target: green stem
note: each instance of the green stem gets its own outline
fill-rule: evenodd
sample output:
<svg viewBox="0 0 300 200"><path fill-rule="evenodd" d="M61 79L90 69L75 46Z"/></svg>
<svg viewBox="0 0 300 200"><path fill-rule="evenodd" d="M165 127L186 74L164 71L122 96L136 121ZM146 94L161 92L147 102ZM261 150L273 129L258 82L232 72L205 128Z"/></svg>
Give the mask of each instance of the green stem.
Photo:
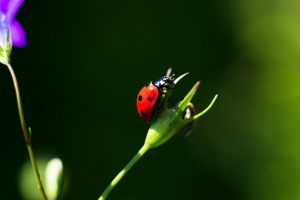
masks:
<svg viewBox="0 0 300 200"><path fill-rule="evenodd" d="M108 195L111 191L122 178L131 168L144 154L149 148L149 146L144 144L143 146L130 162L126 165L122 171L120 172L119 173L108 186L102 194L99 200L105 200Z"/></svg>
<svg viewBox="0 0 300 200"><path fill-rule="evenodd" d="M47 200L47 197L42 183L42 179L39 173L38 169L33 152L30 138L28 134L27 127L26 125L22 107L21 98L20 94L17 80L14 72L10 64L8 62L7 66L9 70L12 77L15 89L17 102L20 120L23 133L27 147L29 154L29 155L31 162L35 175L38 185L38 187L42 195L44 200Z"/></svg>

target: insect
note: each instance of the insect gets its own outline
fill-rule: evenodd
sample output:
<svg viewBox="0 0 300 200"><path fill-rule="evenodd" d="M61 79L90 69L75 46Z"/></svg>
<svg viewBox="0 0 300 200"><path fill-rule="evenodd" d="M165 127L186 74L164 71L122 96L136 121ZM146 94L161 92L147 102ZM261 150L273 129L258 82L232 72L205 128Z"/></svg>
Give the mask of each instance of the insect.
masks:
<svg viewBox="0 0 300 200"><path fill-rule="evenodd" d="M171 76L164 76L146 84L140 91L137 96L136 104L138 112L141 118L146 121L150 123L152 120L154 115L158 110L158 114L161 107L162 94L165 94L164 90L172 89L173 81L174 80L173 75Z"/></svg>

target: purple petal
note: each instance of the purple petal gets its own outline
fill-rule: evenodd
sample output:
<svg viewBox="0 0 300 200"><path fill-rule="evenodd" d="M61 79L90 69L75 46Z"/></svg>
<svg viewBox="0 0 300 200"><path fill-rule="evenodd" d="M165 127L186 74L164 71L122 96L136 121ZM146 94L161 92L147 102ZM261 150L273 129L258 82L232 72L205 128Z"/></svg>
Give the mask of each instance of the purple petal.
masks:
<svg viewBox="0 0 300 200"><path fill-rule="evenodd" d="M26 46L27 42L26 43L26 38L25 33L23 29L18 21L13 21L10 25L11 37L12 41L12 45L16 47L22 47Z"/></svg>
<svg viewBox="0 0 300 200"><path fill-rule="evenodd" d="M9 23L7 17L3 11L3 5L0 4L0 46L2 49L6 49L10 42L9 31ZM1 0L0 1L0 3L2 3Z"/></svg>
<svg viewBox="0 0 300 200"><path fill-rule="evenodd" d="M25 0L7 0L9 1L8 6L7 15L10 21L11 22L12 22L19 8L23 2Z"/></svg>
<svg viewBox="0 0 300 200"><path fill-rule="evenodd" d="M10 0L0 0L0 12L6 15L8 11L9 1Z"/></svg>

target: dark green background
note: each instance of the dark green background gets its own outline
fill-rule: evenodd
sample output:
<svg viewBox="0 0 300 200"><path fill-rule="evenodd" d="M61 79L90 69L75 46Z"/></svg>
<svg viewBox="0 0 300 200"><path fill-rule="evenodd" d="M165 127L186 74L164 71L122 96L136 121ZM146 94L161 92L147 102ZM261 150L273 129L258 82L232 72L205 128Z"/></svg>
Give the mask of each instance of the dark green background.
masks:
<svg viewBox="0 0 300 200"><path fill-rule="evenodd" d="M24 1L16 17L26 31L28 46L22 49L14 48L10 58L19 82L27 125L33 129L32 144L37 156L47 157L57 156L62 159L66 170L66 184L63 199L98 199L108 184L136 153L143 144L149 126L139 118L135 106L136 95L145 83L165 75L167 68L171 67L177 76L187 72L191 73L173 89L172 100L178 103L196 82L201 79L201 85L192 101L198 111L203 110L218 92L219 97L213 108L199 120L196 128L188 138L174 137L162 146L149 151L120 182L107 199L140 200L192 199L219 200L276 200L300 198L300 139L299 133L300 101L300 26L299 1L268 0L224 1L52 1ZM1 145L0 149L1 165L1 199L22 199L18 187L20 169L28 157L19 122L13 85L7 69L1 64L0 71L0 123Z"/></svg>

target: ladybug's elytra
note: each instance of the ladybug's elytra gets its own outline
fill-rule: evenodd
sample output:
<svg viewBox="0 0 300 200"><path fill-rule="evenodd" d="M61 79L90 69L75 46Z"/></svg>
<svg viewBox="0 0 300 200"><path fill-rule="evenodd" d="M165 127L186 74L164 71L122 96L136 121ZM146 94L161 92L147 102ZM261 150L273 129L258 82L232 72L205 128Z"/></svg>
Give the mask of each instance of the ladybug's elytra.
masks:
<svg viewBox="0 0 300 200"><path fill-rule="evenodd" d="M138 94L136 102L137 109L139 114L142 119L148 122L151 122L153 117L155 113L155 111L159 110L159 105L158 105L161 100L161 94L163 94L163 90L170 89L174 79L172 76L163 76L163 77L151 82L147 84L142 88Z"/></svg>

